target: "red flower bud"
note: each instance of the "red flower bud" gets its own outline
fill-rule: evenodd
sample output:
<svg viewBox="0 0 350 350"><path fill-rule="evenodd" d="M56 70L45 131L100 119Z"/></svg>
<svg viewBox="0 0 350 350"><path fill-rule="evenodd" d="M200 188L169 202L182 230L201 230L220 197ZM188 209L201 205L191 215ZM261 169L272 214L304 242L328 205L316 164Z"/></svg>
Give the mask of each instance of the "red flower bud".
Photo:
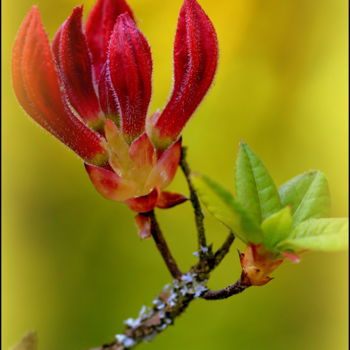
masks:
<svg viewBox="0 0 350 350"><path fill-rule="evenodd" d="M151 84L152 62L151 54L149 46L145 38L137 28L134 22L129 15L123 14L118 17L110 39L108 60L107 64L110 74L111 82L117 97L119 106L121 121L121 131L128 142L130 142L140 135L144 130L147 111L151 96Z"/></svg>
<svg viewBox="0 0 350 350"><path fill-rule="evenodd" d="M153 127L151 130L151 138L157 148L163 149L169 146L179 135L187 122L205 95L211 84L215 74L217 65L218 55L217 37L213 26L206 14L195 0L185 0L179 16L174 49L174 68L175 74L173 91L169 101L162 113L157 116L153 122Z"/></svg>
<svg viewBox="0 0 350 350"><path fill-rule="evenodd" d="M124 13L128 13L131 18L133 18L132 12L125 0L98 0L96 4L93 8L87 20L86 27L86 33L89 46L92 55L94 68L97 82L99 79L100 73L107 59L107 50L111 34L118 16Z"/></svg>
<svg viewBox="0 0 350 350"><path fill-rule="evenodd" d="M98 88L100 103L101 108L107 118L109 118L116 122L117 126L120 126L120 122L119 109L118 100L114 89L111 82L109 68L106 64L102 70L100 77Z"/></svg>
<svg viewBox="0 0 350 350"><path fill-rule="evenodd" d="M34 6L25 19L17 35L13 49L12 68L13 83L15 92L19 101L28 114L43 127L72 149L86 161L90 163L99 164L104 164L107 159L107 154L103 144L103 139L80 121L72 112L67 104L66 99L62 92L62 87L49 43L44 29L42 25L38 9Z"/></svg>
<svg viewBox="0 0 350 350"><path fill-rule="evenodd" d="M87 21L85 34L82 22L82 7L76 7L57 32L51 48L43 27L37 7L32 8L21 26L14 45L12 67L14 88L19 102L31 117L84 159L87 172L96 189L108 199L125 202L132 209L139 212L147 212L156 207L168 208L187 200L183 195L162 191L174 178L181 156L180 132L206 93L213 79L216 68L218 52L215 32L209 19L195 0L185 0L180 13L174 49L175 81L172 95L163 112L156 112L146 120L151 94L152 61L150 48L145 38L136 26L132 12L124 0L98 0Z"/></svg>
<svg viewBox="0 0 350 350"><path fill-rule="evenodd" d="M101 118L99 103L93 84L92 71L90 55L82 25L82 7L76 7L73 11L72 15L66 20L55 36L53 43L53 48L60 70L63 83L70 102L79 115L91 126L97 129L101 127L103 122Z"/></svg>

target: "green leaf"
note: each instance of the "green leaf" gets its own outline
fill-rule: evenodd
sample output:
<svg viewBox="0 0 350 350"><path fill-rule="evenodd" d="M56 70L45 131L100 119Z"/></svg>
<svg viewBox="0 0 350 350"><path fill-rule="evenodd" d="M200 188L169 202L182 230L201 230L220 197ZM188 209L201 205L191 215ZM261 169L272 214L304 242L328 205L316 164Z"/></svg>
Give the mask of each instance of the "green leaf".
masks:
<svg viewBox="0 0 350 350"><path fill-rule="evenodd" d="M275 213L264 220L261 226L264 236L264 245L268 248L273 248L281 241L286 239L289 235L291 231L293 221L291 213L291 208L288 206Z"/></svg>
<svg viewBox="0 0 350 350"><path fill-rule="evenodd" d="M194 175L196 176L192 176L193 183L198 194L201 200L207 208L210 213L231 230L244 242L247 243L251 242L257 244L262 242L262 233L254 221L249 215L227 190L206 176Z"/></svg>
<svg viewBox="0 0 350 350"><path fill-rule="evenodd" d="M301 222L311 218L319 218L327 216L330 205L330 197L327 179L323 173L319 171L309 171L293 178L281 186L279 190L281 198L282 205L291 205L294 218L294 224L296 225Z"/></svg>
<svg viewBox="0 0 350 350"><path fill-rule="evenodd" d="M262 223L260 222L281 209L281 205L279 195L276 187L270 175L264 165L249 147L246 143L241 142L236 164L235 181L237 200L256 221L258 223Z"/></svg>
<svg viewBox="0 0 350 350"><path fill-rule="evenodd" d="M334 251L344 249L346 249L348 245L348 218L323 218L321 219L310 219L301 223L295 227L288 239L280 243L278 247L285 250L290 249L295 250L306 249L326 251Z"/></svg>

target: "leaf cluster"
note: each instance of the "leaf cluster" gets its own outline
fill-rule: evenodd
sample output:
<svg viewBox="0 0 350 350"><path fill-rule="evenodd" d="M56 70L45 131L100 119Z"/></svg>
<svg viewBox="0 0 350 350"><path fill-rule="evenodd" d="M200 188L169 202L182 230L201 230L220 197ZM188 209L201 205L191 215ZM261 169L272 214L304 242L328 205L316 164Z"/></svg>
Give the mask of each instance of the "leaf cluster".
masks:
<svg viewBox="0 0 350 350"><path fill-rule="evenodd" d="M321 171L313 170L298 175L277 188L270 174L262 162L246 143L241 142L236 162L235 173L235 196L209 177L202 175L193 175L193 181L198 194L210 213L231 230L246 244L261 244L268 250L278 254L286 251L293 252L304 250L311 250L332 251L346 248L348 244L348 218L327 218L330 206L330 194L327 179Z"/></svg>

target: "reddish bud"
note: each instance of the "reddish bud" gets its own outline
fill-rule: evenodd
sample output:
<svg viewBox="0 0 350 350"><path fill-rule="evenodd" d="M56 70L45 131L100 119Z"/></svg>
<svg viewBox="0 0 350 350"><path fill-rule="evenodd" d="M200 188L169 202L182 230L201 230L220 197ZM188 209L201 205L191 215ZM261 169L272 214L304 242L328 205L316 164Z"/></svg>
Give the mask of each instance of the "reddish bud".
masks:
<svg viewBox="0 0 350 350"><path fill-rule="evenodd" d="M91 11L87 20L86 27L86 34L90 50L92 54L94 67L97 81L99 80L100 73L104 64L106 63L108 45L112 31L118 16L127 12L132 19L133 17L132 11L124 0L98 0L98 1Z"/></svg>
<svg viewBox="0 0 350 350"><path fill-rule="evenodd" d="M205 95L211 84L215 74L217 65L218 55L217 37L213 26L206 14L195 0L185 0L180 12L174 47L174 85L171 97L163 112L153 120L153 130L151 130L151 138L157 148L163 149L176 140L186 123L197 107Z"/></svg>
<svg viewBox="0 0 350 350"><path fill-rule="evenodd" d="M283 259L278 258L272 253L266 250L263 246L251 244L252 245L247 246L245 252L240 254L240 260L242 268L242 274L241 279L244 284L258 286L263 286L273 279L268 275L276 269L283 261Z"/></svg>
<svg viewBox="0 0 350 350"><path fill-rule="evenodd" d="M151 84L152 62L151 54L149 46L145 38L137 28L134 22L128 14L123 14L118 17L110 39L109 48L108 64L112 85L116 93L120 110L121 122L121 129L124 136L129 143L144 131L147 111L151 96Z"/></svg>
<svg viewBox="0 0 350 350"><path fill-rule="evenodd" d="M106 64L101 73L98 88L100 104L102 110L106 116L114 121L119 128L120 126L119 107L116 93L112 85L110 77L109 68Z"/></svg>
<svg viewBox="0 0 350 350"><path fill-rule="evenodd" d="M66 20L56 35L53 42L53 48L60 70L63 83L70 102L73 107L84 120L93 128L99 129L103 123L101 117L99 103L93 84L90 54L88 48L85 36L82 27L82 7L76 7L73 11L72 15Z"/></svg>
<svg viewBox="0 0 350 350"><path fill-rule="evenodd" d="M88 162L96 164L104 164L107 160L108 156L103 144L103 139L80 121L70 110L66 103L62 90L52 53L50 45L41 21L38 9L33 7L25 19L17 35L13 49L12 68L12 72L14 89L18 99L22 106L33 119L77 153L81 157Z"/></svg>

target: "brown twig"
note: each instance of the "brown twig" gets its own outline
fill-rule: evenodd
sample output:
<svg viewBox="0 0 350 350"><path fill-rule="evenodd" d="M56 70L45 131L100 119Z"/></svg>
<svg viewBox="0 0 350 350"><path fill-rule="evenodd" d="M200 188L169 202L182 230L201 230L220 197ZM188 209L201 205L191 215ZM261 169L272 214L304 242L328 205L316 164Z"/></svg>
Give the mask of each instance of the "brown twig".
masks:
<svg viewBox="0 0 350 350"><path fill-rule="evenodd" d="M233 233L234 232L230 232L223 244L216 252L214 256L216 266L220 264L223 259L229 251L229 250L231 246L234 241L235 237Z"/></svg>
<svg viewBox="0 0 350 350"><path fill-rule="evenodd" d="M170 288L164 288L163 290L153 302L154 307L140 315L134 320L128 320L127 327L123 333L117 336L117 339L111 343L89 350L124 350L132 348L140 343L149 341L161 332L174 323L176 318L184 312L192 301L199 297L205 299L220 299L216 296L222 296L225 292L212 291L206 290L205 285L210 273L218 266L228 252L230 247L234 240L234 235L230 233L223 245L216 253L213 259L201 259L196 265L192 267L189 273L181 276L181 279L175 280ZM235 287L230 287L226 293L236 294L242 291L248 287L236 282ZM214 294L213 298L209 297Z"/></svg>
<svg viewBox="0 0 350 350"><path fill-rule="evenodd" d="M145 214L150 217L151 221L151 234L158 249L173 278L178 279L182 276L182 273L177 265L176 261L171 253L160 228L153 210Z"/></svg>
<svg viewBox="0 0 350 350"><path fill-rule="evenodd" d="M152 310L147 310L143 315L139 315L137 319L133 320L129 320L130 324L122 334L116 336L116 340L112 342L90 350L123 350L132 348L143 342L149 342L157 335L166 329L170 325L174 323L175 318L182 314L186 310L190 303L194 299L194 295L182 295L177 292L176 294L170 294L178 297L175 305L171 306L164 296L171 293L163 291L154 301L158 301L160 300L164 302L164 307L158 310L157 305Z"/></svg>
<svg viewBox="0 0 350 350"><path fill-rule="evenodd" d="M244 283L240 278L238 281L231 285L227 286L227 287L220 290L209 290L203 293L200 297L207 300L216 300L228 298L234 295L238 294L242 292L246 289L251 286L251 285Z"/></svg>
<svg viewBox="0 0 350 350"><path fill-rule="evenodd" d="M189 188L190 194L190 200L192 204L193 210L194 208L195 220L197 229L198 241L198 246L200 257L204 255L202 248L207 247L204 224L204 217L198 197L193 185L190 177L191 171L188 164L186 160L186 154L187 150L186 147L182 147L182 150L180 162L180 166L183 172L187 182Z"/></svg>

